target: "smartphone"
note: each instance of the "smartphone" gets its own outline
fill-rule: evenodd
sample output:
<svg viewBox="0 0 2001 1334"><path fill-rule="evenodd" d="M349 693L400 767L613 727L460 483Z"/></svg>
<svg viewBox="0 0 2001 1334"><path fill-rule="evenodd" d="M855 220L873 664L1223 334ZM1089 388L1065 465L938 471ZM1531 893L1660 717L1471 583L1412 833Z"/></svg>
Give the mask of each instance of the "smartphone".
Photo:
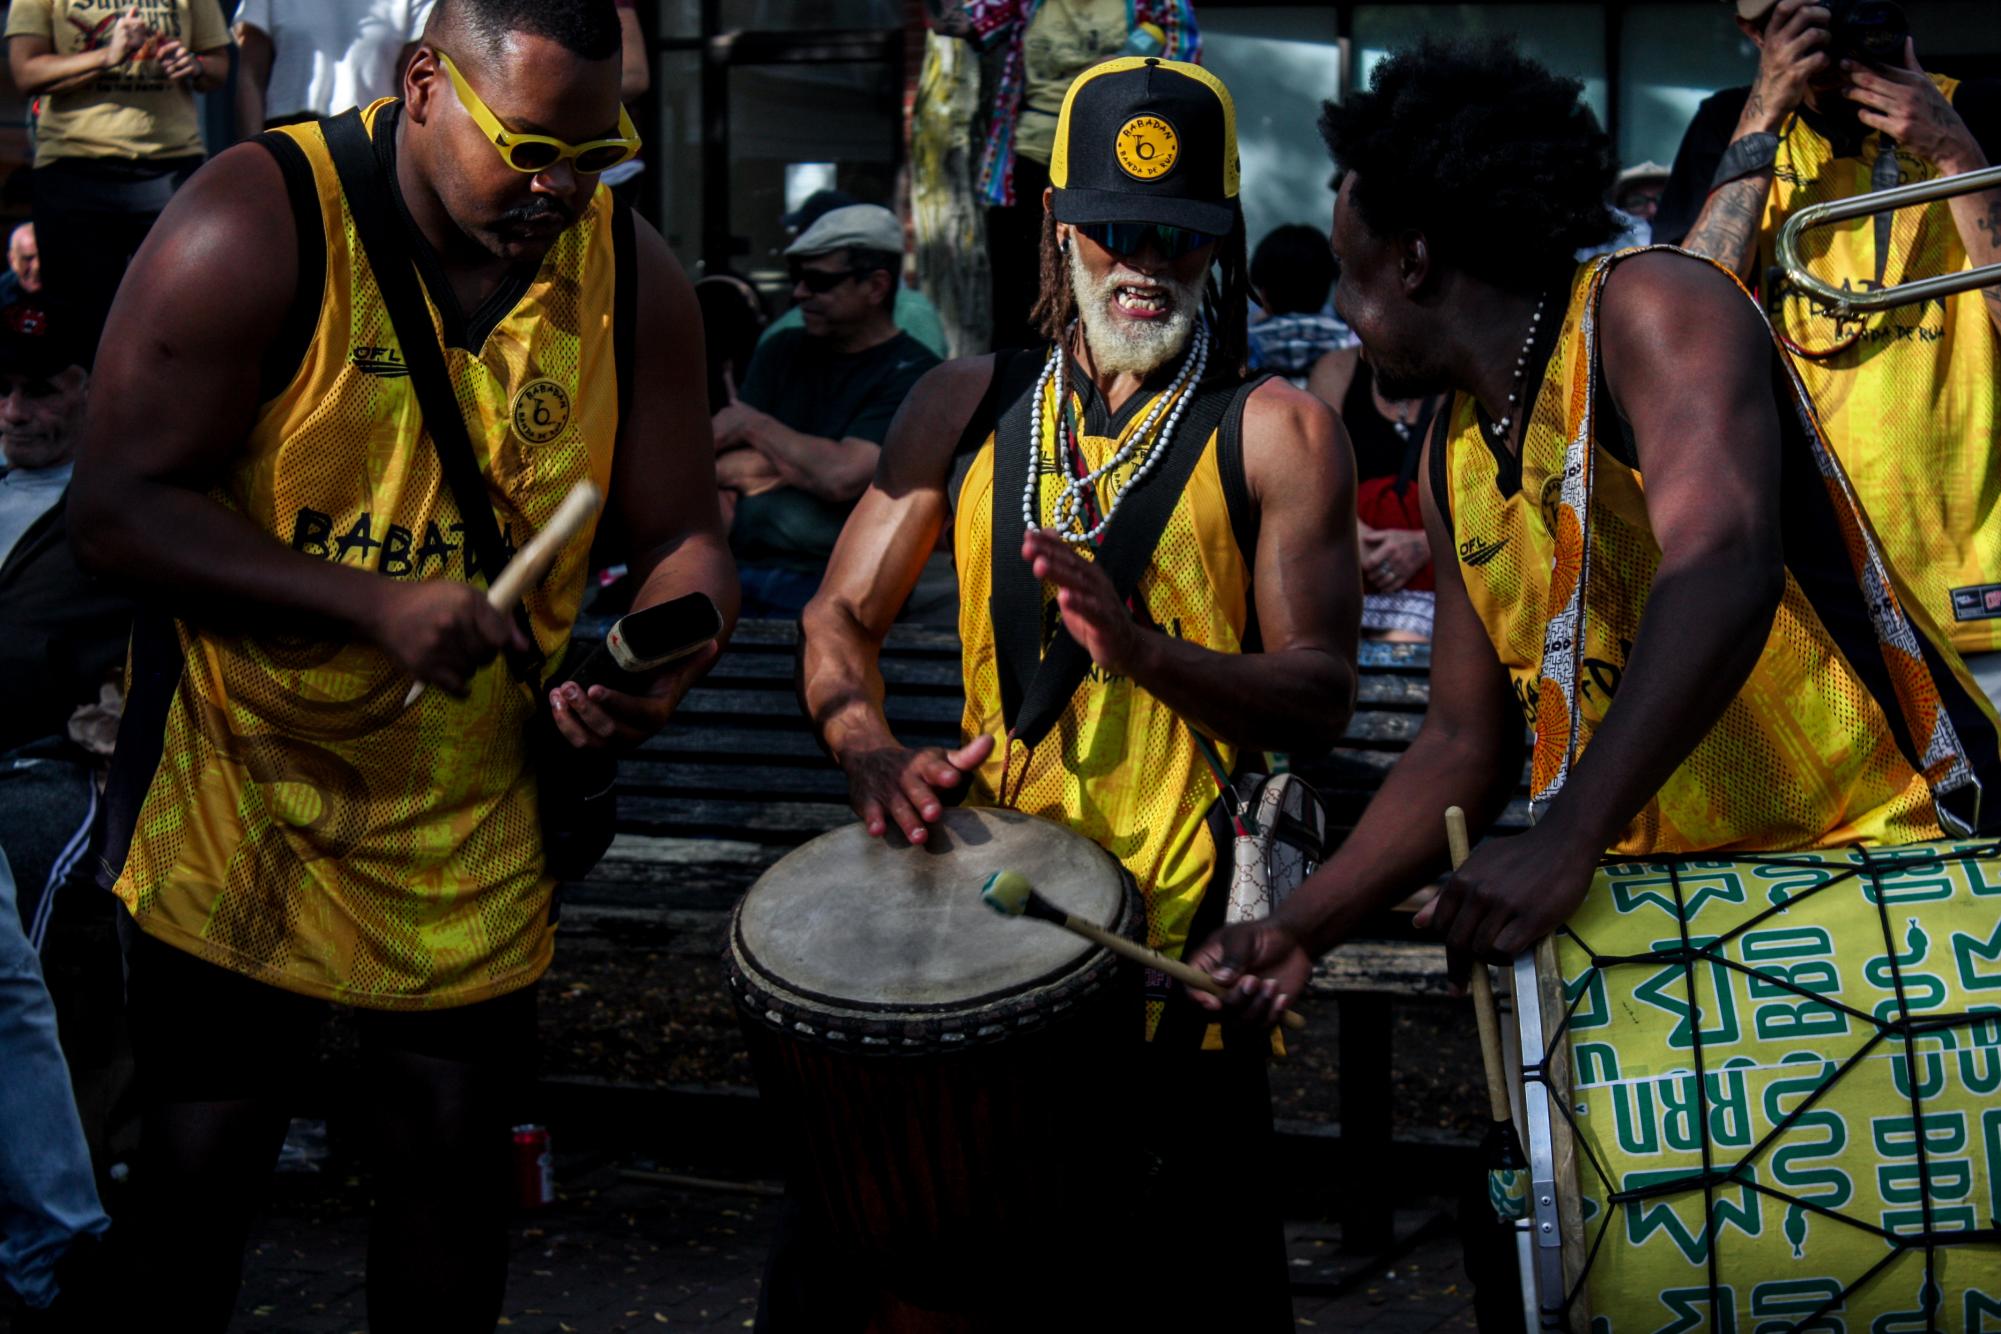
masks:
<svg viewBox="0 0 2001 1334"><path fill-rule="evenodd" d="M566 679L586 689L595 683L623 693L644 694L658 669L699 650L722 633L722 618L711 598L697 591L626 615L613 624L602 641Z"/></svg>

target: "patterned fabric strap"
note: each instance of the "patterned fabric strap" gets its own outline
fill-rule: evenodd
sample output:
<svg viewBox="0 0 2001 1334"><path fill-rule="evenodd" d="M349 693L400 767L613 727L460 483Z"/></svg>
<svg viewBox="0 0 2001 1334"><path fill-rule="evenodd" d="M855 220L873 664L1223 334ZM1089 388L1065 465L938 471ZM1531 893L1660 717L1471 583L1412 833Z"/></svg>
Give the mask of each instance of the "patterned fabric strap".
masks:
<svg viewBox="0 0 2001 1334"><path fill-rule="evenodd" d="M1558 608L1547 623L1540 677L1530 787L1531 820L1539 819L1567 783L1579 750L1587 590L1592 558L1590 532L1594 458L1596 391L1601 376L1597 318L1604 285L1612 266L1630 256L1655 251L1692 254L1678 247L1659 245L1604 255L1594 260L1578 335L1584 342L1586 362L1581 415L1567 447L1555 520L1556 557L1549 602ZM1846 474L1828 446L1814 408L1790 358L1779 349L1777 360L1785 367L1794 410L1833 507L1896 695L1896 705L1918 752L1916 765L1931 791L1941 828L1953 836L1967 836L1978 826L1980 786L1923 651L1919 634L1904 611L1877 543ZM1756 301L1734 273L1705 259L1729 278L1755 307Z"/></svg>

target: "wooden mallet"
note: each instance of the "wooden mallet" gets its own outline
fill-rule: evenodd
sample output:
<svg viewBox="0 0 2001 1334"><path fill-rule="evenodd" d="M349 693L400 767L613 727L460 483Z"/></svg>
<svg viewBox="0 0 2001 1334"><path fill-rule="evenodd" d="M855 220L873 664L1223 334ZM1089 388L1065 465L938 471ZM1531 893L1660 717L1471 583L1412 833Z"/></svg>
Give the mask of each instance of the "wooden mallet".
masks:
<svg viewBox="0 0 2001 1334"><path fill-rule="evenodd" d="M1489 1099L1491 1123L1481 1149L1488 1166L1489 1199L1498 1217L1505 1221L1525 1216L1527 1205L1527 1166L1511 1116L1498 1014L1487 963L1477 959L1472 963L1471 990L1478 1024ZM1464 810L1455 805L1446 809L1445 818L1452 869L1456 872L1471 855Z"/></svg>
<svg viewBox="0 0 2001 1334"><path fill-rule="evenodd" d="M490 606L504 617L510 616L515 605L542 576L561 551L597 512L603 497L594 484L587 480L575 483L549 521L521 548L489 586L487 600ZM417 681L412 685L403 702L406 709L425 692L425 682Z"/></svg>
<svg viewBox="0 0 2001 1334"><path fill-rule="evenodd" d="M1155 969L1181 983L1219 997L1226 996L1230 989L1201 970L1167 956L1067 912L1043 899L1024 875L1011 869L992 873L980 889L983 902L1004 916L1036 918L1062 927L1122 957ZM1289 1008L1280 1015L1280 1022L1289 1029L1300 1030L1307 1026L1304 1016Z"/></svg>

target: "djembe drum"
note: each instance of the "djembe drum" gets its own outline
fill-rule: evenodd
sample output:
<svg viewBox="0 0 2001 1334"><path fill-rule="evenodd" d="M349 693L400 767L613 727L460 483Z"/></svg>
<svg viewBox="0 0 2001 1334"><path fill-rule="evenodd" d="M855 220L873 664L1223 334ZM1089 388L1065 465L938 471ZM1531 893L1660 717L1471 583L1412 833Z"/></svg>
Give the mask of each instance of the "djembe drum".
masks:
<svg viewBox="0 0 2001 1334"><path fill-rule="evenodd" d="M1140 900L1124 868L1095 844L1054 824L1007 810L949 809L922 847L871 838L859 824L827 833L785 856L754 885L736 909L724 968L751 1045L758 1081L787 1147L791 1192L884 1295L877 1309L953 1313L952 1327L1016 1327L1006 1312L1033 1310L1093 1271L1101 1289L1105 1236L1133 1197L1137 1170L1117 1102L1143 1031L1142 995L1135 971L1073 935L1038 922L1007 919L981 903L980 886L991 872L1014 868L1068 910L1129 936L1142 922ZM877 1316L878 1327L941 1323Z"/></svg>
<svg viewBox="0 0 2001 1334"><path fill-rule="evenodd" d="M1531 1181L1527 1221L1544 1327L1612 1334L1659 1330L1896 1332L2001 1330L2001 844L1943 841L1907 847L1604 863L1575 917L1514 969Z"/></svg>

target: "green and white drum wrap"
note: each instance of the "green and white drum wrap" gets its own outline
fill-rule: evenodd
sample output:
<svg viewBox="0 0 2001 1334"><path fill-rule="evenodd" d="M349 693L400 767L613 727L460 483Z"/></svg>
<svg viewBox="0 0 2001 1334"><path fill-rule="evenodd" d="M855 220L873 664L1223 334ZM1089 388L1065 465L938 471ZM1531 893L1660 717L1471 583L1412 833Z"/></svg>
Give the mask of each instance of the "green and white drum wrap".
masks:
<svg viewBox="0 0 2001 1334"><path fill-rule="evenodd" d="M1537 956L1524 955L1516 970L1531 1188L1530 1215L1543 1326L1616 1334L1689 1330L1890 1334L1929 1330L2001 1331L2001 844L1941 841L1907 847L1603 863L1582 908Z"/></svg>

